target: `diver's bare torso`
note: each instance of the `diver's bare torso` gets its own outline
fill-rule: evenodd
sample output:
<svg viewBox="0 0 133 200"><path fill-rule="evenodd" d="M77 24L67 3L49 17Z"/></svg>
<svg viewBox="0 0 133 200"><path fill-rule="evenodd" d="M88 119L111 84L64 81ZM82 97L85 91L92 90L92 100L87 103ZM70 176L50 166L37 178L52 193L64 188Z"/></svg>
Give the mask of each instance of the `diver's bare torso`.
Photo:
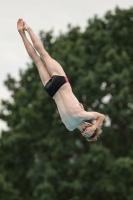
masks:
<svg viewBox="0 0 133 200"><path fill-rule="evenodd" d="M73 131L78 125L82 123L83 119L82 114L83 108L81 107L79 102L73 93L71 87L69 83L66 83L57 91L53 98L55 101L57 105L58 110L61 117L62 121L65 125L66 127L69 131Z"/></svg>

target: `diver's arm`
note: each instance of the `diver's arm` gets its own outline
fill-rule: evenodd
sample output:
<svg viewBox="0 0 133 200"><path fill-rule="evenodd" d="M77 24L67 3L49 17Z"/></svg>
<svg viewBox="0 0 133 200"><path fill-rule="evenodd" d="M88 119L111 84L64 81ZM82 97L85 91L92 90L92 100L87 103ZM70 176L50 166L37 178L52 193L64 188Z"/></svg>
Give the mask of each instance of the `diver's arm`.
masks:
<svg viewBox="0 0 133 200"><path fill-rule="evenodd" d="M102 114L97 112L88 112L84 111L83 114L85 118L84 120L89 120L93 119L97 121L91 126L95 129L102 123L105 118L106 117Z"/></svg>

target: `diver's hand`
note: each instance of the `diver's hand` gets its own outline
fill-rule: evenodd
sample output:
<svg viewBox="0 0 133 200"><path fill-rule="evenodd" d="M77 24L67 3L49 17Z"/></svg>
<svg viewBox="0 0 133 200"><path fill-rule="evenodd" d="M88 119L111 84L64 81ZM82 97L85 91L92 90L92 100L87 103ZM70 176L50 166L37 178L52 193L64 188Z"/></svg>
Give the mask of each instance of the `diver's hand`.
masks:
<svg viewBox="0 0 133 200"><path fill-rule="evenodd" d="M93 134L96 129L93 125L87 128L86 129L82 134L85 138L85 134L91 134L89 135Z"/></svg>

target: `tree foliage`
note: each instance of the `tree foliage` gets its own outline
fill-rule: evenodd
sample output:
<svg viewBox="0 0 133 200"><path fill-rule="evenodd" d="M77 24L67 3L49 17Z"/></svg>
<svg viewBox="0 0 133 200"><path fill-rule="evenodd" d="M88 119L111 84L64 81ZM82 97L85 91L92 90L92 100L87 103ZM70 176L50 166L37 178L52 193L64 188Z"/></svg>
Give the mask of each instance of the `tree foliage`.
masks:
<svg viewBox="0 0 133 200"><path fill-rule="evenodd" d="M92 110L106 114L106 116L101 137L96 143L88 143L76 129L74 132L69 132L62 123L55 105L54 101L48 97L40 80L35 64L31 62L25 71L20 71L20 79L18 81L8 75L5 85L12 94L12 101L6 100L2 100L2 107L0 112L0 116L7 124L10 130L2 132L0 151L0 199L5 200L48 200L53 199L68 200L80 200L84 198L86 200L98 199L107 200L129 200L133 199L133 152L132 143L133 137L132 133L133 129L133 47L133 8L126 10L122 10L116 7L115 12L108 11L102 20L96 16L88 21L86 29L81 32L79 27L72 27L69 24L67 33L61 34L55 39L51 31L46 33L43 31L40 32L40 37L47 51L62 65L70 80L74 93L87 111Z"/></svg>

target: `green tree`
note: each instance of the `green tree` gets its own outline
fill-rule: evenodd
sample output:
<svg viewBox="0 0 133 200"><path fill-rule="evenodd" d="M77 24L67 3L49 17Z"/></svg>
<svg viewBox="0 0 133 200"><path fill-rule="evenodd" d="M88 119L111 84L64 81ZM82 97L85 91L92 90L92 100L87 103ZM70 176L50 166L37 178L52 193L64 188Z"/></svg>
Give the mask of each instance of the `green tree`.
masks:
<svg viewBox="0 0 133 200"><path fill-rule="evenodd" d="M1 189L0 196L2 200L10 199L13 200L19 199L20 200L48 200L53 199L68 200L80 200L83 198L86 200L98 199L107 200L131 200L133 197L133 158L132 142L133 116L133 101L132 99L133 91L132 87L133 83L132 74L133 76L133 41L132 37L133 33L133 8L126 10L122 10L116 7L115 12L107 12L102 20L96 16L88 22L85 32L81 32L79 27L72 27L69 24L67 33L61 34L55 39L52 32L40 32L40 37L45 47L52 56L61 63L67 74L70 80L73 90L79 101L83 103L86 110L93 110L106 114L106 119L103 125L103 131L99 140L94 143L88 143L81 135L78 130L71 132L67 131L65 127L62 123L53 100L49 98L45 92L34 63L29 64L26 71L20 71L20 80L17 81L9 75L4 83L12 94L12 101L2 101L2 107L0 116L7 124L10 130L2 132L1 142L0 177Z"/></svg>

